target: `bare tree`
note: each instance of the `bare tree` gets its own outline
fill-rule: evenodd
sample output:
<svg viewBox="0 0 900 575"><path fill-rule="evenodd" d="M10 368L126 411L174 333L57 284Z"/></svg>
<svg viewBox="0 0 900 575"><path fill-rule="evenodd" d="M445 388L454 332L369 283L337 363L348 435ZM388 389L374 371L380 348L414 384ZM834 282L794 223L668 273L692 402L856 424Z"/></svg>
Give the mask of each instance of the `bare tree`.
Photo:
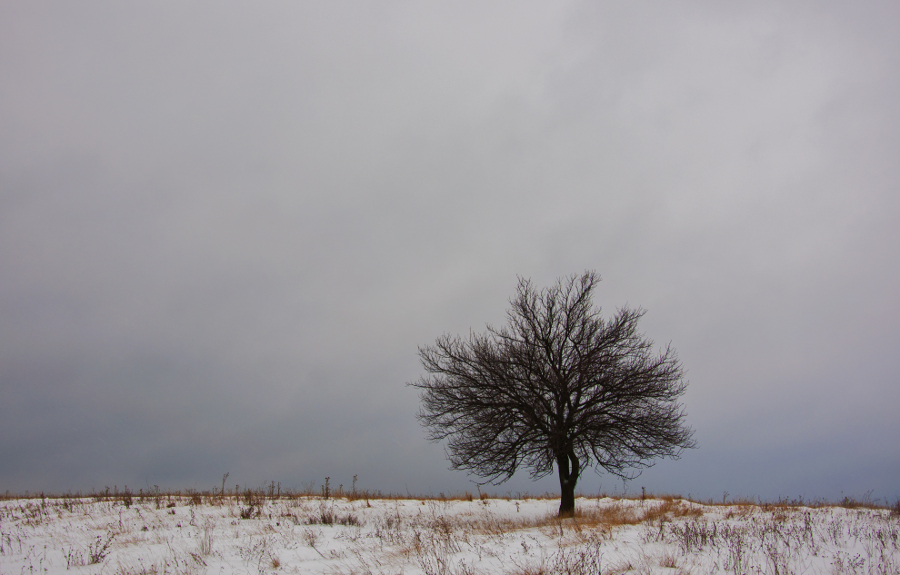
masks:
<svg viewBox="0 0 900 575"><path fill-rule="evenodd" d="M447 440L452 469L467 470L497 485L509 479L520 467L529 468L533 479L549 475L557 465L561 489L560 516L574 513L574 488L584 469L593 466L624 478L633 477L659 457L678 458L683 449L695 447L692 430L683 424L685 414L678 400L687 387L675 351L668 347L655 354L652 342L636 331L644 310L623 308L606 320L592 304L592 293L601 278L593 271L559 280L556 285L538 292L529 280L520 278L517 293L508 312L508 325L498 329L487 325L487 334L470 334L469 339L444 335L432 346L419 347L419 355L427 374L409 385L419 388L422 407L418 416L433 441Z"/></svg>

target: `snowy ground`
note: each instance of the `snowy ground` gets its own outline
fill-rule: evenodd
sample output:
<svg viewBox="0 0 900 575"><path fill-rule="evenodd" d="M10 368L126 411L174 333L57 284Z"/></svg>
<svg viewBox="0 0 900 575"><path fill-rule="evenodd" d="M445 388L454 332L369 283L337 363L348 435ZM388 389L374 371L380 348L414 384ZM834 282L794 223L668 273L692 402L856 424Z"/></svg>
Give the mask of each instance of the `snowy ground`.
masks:
<svg viewBox="0 0 900 575"><path fill-rule="evenodd" d="M559 521L554 517L559 500L546 499L429 500L285 498L164 497L135 499L127 507L121 499L19 499L0 502L0 575L48 574L134 575L247 573L252 575L290 573L466 575L480 573L531 575L558 573L667 573L672 574L749 573L900 573L900 518L884 509L739 505L706 506L679 500L578 499L578 518Z"/></svg>

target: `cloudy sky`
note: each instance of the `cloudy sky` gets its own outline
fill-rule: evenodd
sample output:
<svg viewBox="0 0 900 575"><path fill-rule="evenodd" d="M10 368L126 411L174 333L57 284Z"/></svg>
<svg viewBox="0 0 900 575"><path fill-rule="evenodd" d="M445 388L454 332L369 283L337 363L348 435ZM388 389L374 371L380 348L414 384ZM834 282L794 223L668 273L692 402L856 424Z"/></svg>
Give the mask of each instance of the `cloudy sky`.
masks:
<svg viewBox="0 0 900 575"><path fill-rule="evenodd" d="M649 338L677 349L690 381L684 402L699 445L676 462L664 461L628 484L590 471L580 484L585 491L651 490L706 497L898 498L900 470L900 225L900 9L895 2L654 2L10 2L0 2L0 491L87 490L106 486L212 488L228 471L230 484L294 487L331 482L396 492L473 491L472 476L449 470L442 445L428 443L417 421L418 346L502 322L519 275L545 287L558 277L593 269L603 277L595 303L610 312L625 304L648 309L641 325ZM555 491L555 477L534 484L522 473L496 492Z"/></svg>

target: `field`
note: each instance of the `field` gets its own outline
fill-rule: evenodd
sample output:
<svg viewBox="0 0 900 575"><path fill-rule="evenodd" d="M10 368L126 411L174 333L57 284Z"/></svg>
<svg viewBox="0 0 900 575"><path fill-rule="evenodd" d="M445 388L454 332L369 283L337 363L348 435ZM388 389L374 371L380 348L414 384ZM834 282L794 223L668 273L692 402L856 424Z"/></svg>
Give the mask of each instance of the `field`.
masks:
<svg viewBox="0 0 900 575"><path fill-rule="evenodd" d="M550 498L505 499L472 497L413 499L359 495L339 497L275 495L271 490L230 495L189 494L171 495L106 494L91 497L11 498L0 501L0 575L118 575L291 574L295 573L468 575L482 573L520 575L561 574L686 574L900 573L900 512L875 505L725 504L700 503L671 497L642 499L579 497L576 516L562 521L555 517L558 501Z"/></svg>

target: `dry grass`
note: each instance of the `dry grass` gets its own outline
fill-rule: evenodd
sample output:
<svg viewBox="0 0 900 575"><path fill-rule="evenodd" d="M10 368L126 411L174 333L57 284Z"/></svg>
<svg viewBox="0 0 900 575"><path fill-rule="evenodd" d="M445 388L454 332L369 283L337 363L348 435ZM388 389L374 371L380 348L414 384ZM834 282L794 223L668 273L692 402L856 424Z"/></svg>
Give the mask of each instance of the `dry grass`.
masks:
<svg viewBox="0 0 900 575"><path fill-rule="evenodd" d="M609 499L602 504L592 507L581 506L570 519L562 519L563 523L575 525L582 527L614 527L638 524L662 520L669 521L683 517L700 517L703 513L702 508L689 502L672 499L666 499L661 501L649 500L638 504L630 500L615 500ZM549 522L561 520L548 518Z"/></svg>
<svg viewBox="0 0 900 575"><path fill-rule="evenodd" d="M560 519L553 511L554 503L521 502L524 513L519 513L519 500L499 502L495 498L475 496L461 504L447 497L376 503L374 510L358 499L308 495L304 497L274 488L208 496L200 492L133 494L130 507L121 492L101 493L95 501L71 497L23 499L0 505L0 522L18 525L15 534L6 529L0 535L0 551L23 553L19 533L65 518L96 530L90 538L66 545L61 554L65 567L86 567L92 564L114 565L121 560L119 575L200 574L209 558L236 551L251 573L284 570L298 549L310 555L318 554L334 573L398 573L413 566L428 575L471 575L476 554L481 566L507 552L519 562L502 567L512 575L611 573L659 573L662 568L676 575L708 570L701 557L714 551L721 569L746 573L756 568L780 573L803 571L797 556L821 557L824 549L833 556L833 572L841 575L884 566L884 573L896 573L900 555L900 526L892 509L871 512L863 506L852 511L792 506L784 501L764 507L743 500L709 506L674 496L635 498L580 498L574 516ZM189 541L141 564L118 549L171 543L176 523L178 532L192 532ZM858 537L866 545L845 554L845 541ZM241 520L250 506L255 512ZM366 571L377 562L379 570Z"/></svg>
<svg viewBox="0 0 900 575"><path fill-rule="evenodd" d="M352 488L346 490L341 483L334 489L309 483L298 488L282 488L281 483L273 481L257 489L236 485L232 488L221 485L208 490L151 488L134 490L125 485L121 490L117 486L107 487L100 491L55 493L39 492L12 493L8 491L0 495L0 501L17 500L68 503L74 505L86 499L96 502L120 503L128 507L134 503L154 502L158 508L191 505L225 505L244 500L247 504L311 499L356 501L381 500L411 500L441 502L480 500L484 503L494 500L551 500L560 498L557 493L532 494L527 492L499 494L462 492L458 493L419 494L356 489L355 475ZM871 498L871 491L861 498L843 497L840 501L792 499L783 498L773 501L757 501L747 498L728 498L726 493L722 500L702 500L674 494L662 494L646 492L639 495L621 495L576 493L576 497L582 500L612 500L623 502L661 501L674 504L713 507L727 507L735 513L750 513L758 509L766 512L781 509L836 507L848 509L886 509L900 517L900 499L893 502ZM614 516L615 512L611 512L607 524L634 524L654 517L638 515L637 520L626 515L617 520ZM669 508L661 513L670 513Z"/></svg>

